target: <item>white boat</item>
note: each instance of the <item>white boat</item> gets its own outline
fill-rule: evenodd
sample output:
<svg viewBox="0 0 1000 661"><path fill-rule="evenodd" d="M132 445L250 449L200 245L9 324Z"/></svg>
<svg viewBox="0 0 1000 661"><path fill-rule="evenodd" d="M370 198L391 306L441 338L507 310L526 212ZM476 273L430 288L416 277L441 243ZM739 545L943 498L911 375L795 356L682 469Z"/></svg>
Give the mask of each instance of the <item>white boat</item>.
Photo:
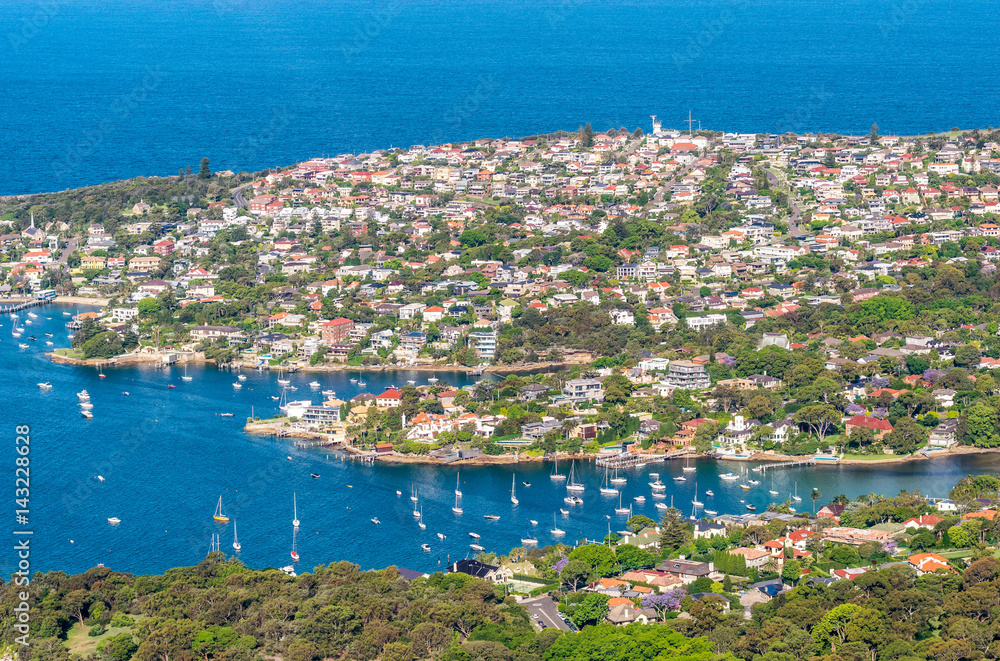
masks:
<svg viewBox="0 0 1000 661"><path fill-rule="evenodd" d="M554 527L549 532L554 536L560 536L565 535L565 531L559 529L556 522L556 518L554 513Z"/></svg>
<svg viewBox="0 0 1000 661"><path fill-rule="evenodd" d="M67 311L62 312L63 316L72 316L72 313Z"/></svg>
<svg viewBox="0 0 1000 661"><path fill-rule="evenodd" d="M181 377L182 381L189 382L193 380L193 377L189 376L187 373L187 366L185 363L184 368L184 373Z"/></svg>
<svg viewBox="0 0 1000 661"><path fill-rule="evenodd" d="M654 483L650 483L650 486L654 492L665 491L666 487L665 483L659 482Z"/></svg>
<svg viewBox="0 0 1000 661"><path fill-rule="evenodd" d="M516 498L516 494L515 490L516 486L516 476L512 474L512 483L511 496L510 500L513 505L518 505L519 503L518 499Z"/></svg>
<svg viewBox="0 0 1000 661"><path fill-rule="evenodd" d="M372 523L378 525L381 523L379 519L376 517L371 518L371 520Z"/></svg>
<svg viewBox="0 0 1000 661"><path fill-rule="evenodd" d="M21 333L19 332L12 332L12 336L16 338L20 338L21 337ZM72 336L70 336L70 339L72 339Z"/></svg>
<svg viewBox="0 0 1000 661"><path fill-rule="evenodd" d="M585 491L585 486L576 482L575 479L575 460L571 465L571 469L566 487L567 491L576 492L581 492Z"/></svg>
<svg viewBox="0 0 1000 661"><path fill-rule="evenodd" d="M234 536L233 549L238 552L241 550L241 544L239 543L235 521L234 522Z"/></svg>
<svg viewBox="0 0 1000 661"><path fill-rule="evenodd" d="M616 470L615 477L611 478L610 483L616 485L623 485L627 483L627 478L618 476L618 469L616 466Z"/></svg>
<svg viewBox="0 0 1000 661"><path fill-rule="evenodd" d="M52 385L48 382L43 382L37 384L40 389L45 390L50 390L52 389Z"/></svg>
<svg viewBox="0 0 1000 661"><path fill-rule="evenodd" d="M240 374L237 377L237 379L241 382L246 381L247 379L246 375Z"/></svg>
<svg viewBox="0 0 1000 661"><path fill-rule="evenodd" d="M491 521L498 521L500 518L500 516L491 514L485 514L484 518Z"/></svg>
<svg viewBox="0 0 1000 661"><path fill-rule="evenodd" d="M797 502L799 502L803 499L801 497L797 496L797 483L796 481L794 488L795 490L792 499Z"/></svg>
<svg viewBox="0 0 1000 661"><path fill-rule="evenodd" d="M478 544L469 544L470 548L476 551L481 552L485 551L484 547Z"/></svg>
<svg viewBox="0 0 1000 661"><path fill-rule="evenodd" d="M539 523L535 520L533 520L529 519L529 523L533 526L537 526L538 524Z"/></svg>
<svg viewBox="0 0 1000 661"><path fill-rule="evenodd" d="M641 504L645 502L645 497L640 495L641 496L635 496L634 501Z"/></svg>
<svg viewBox="0 0 1000 661"><path fill-rule="evenodd" d="M423 522L422 517L422 505L419 513L418 526L421 530L425 530L427 525Z"/></svg>
<svg viewBox="0 0 1000 661"><path fill-rule="evenodd" d="M327 397L334 397L337 393L333 390L328 389L322 391L322 394Z"/></svg>
<svg viewBox="0 0 1000 661"><path fill-rule="evenodd" d="M396 490L396 493L397 497L400 497L402 494L403 493L399 490Z"/></svg>
<svg viewBox="0 0 1000 661"><path fill-rule="evenodd" d="M428 383L432 385L436 384L438 381L438 379L434 377L431 377L427 379Z"/></svg>
<svg viewBox="0 0 1000 661"><path fill-rule="evenodd" d="M20 349L25 349L29 348L29 345L24 343L19 343L18 345Z"/></svg>
<svg viewBox="0 0 1000 661"><path fill-rule="evenodd" d="M280 385L284 386L288 386L290 384L290 380L286 379L278 379L277 383Z"/></svg>
<svg viewBox="0 0 1000 661"><path fill-rule="evenodd" d="M583 503L582 499L576 496L571 495L564 498L564 502L571 505L579 505Z"/></svg>
<svg viewBox="0 0 1000 661"><path fill-rule="evenodd" d="M667 495L663 492L653 492L651 496L655 499L665 499Z"/></svg>
<svg viewBox="0 0 1000 661"><path fill-rule="evenodd" d="M453 513L458 514L463 514L463 510L460 504L461 495L456 494L455 500L455 504L452 509Z"/></svg>
<svg viewBox="0 0 1000 661"><path fill-rule="evenodd" d="M407 382L406 383L411 386L415 385L415 380L407 380Z"/></svg>
<svg viewBox="0 0 1000 661"><path fill-rule="evenodd" d="M357 383L358 381L358 379L356 378L350 378L350 382L353 383Z"/></svg>
<svg viewBox="0 0 1000 661"><path fill-rule="evenodd" d="M93 414L89 411L88 410L84 410L80 412L82 416L88 419L92 419L93 418Z"/></svg>
<svg viewBox="0 0 1000 661"><path fill-rule="evenodd" d="M599 490L602 495L618 495L619 493L617 489L609 486L609 479L608 468L606 467L605 479L605 483Z"/></svg>
<svg viewBox="0 0 1000 661"><path fill-rule="evenodd" d="M238 382L236 382L232 384L232 386L233 388L238 390L242 388L242 384Z"/></svg>
<svg viewBox="0 0 1000 661"><path fill-rule="evenodd" d="M710 490L706 490L706 495L710 497L714 497L714 491Z"/></svg>
<svg viewBox="0 0 1000 661"><path fill-rule="evenodd" d="M410 500L415 503L419 501L417 494L416 488L414 486L412 489L411 497L410 495Z"/></svg>
<svg viewBox="0 0 1000 661"><path fill-rule="evenodd" d="M731 471L723 474L719 474L719 476L722 480L729 481L735 481L740 479L739 475L735 474Z"/></svg>
<svg viewBox="0 0 1000 661"><path fill-rule="evenodd" d="M555 455L553 468L549 478L554 481L558 481L565 480L566 476L558 472L558 457L559 456Z"/></svg>
<svg viewBox="0 0 1000 661"><path fill-rule="evenodd" d="M460 472L458 472L456 480L456 484L455 495L460 497L463 495L461 490L460 487Z"/></svg>
<svg viewBox="0 0 1000 661"><path fill-rule="evenodd" d="M564 509L560 508L560 513L565 516L569 515L569 510Z"/></svg>
<svg viewBox="0 0 1000 661"><path fill-rule="evenodd" d="M680 476L676 476L671 479L676 482L685 482L687 478L682 475Z"/></svg>
<svg viewBox="0 0 1000 661"><path fill-rule="evenodd" d="M313 381L308 384L310 388L318 389L321 388L321 384L317 381Z"/></svg>
<svg viewBox="0 0 1000 661"><path fill-rule="evenodd" d="M441 533L437 533L437 536L442 540L446 539L446 535L445 535Z"/></svg>
<svg viewBox="0 0 1000 661"><path fill-rule="evenodd" d="M621 498L623 498L619 492L619 507L615 509L616 514L627 514L631 512L631 508L624 508L622 504Z"/></svg>
<svg viewBox="0 0 1000 661"><path fill-rule="evenodd" d="M525 545L537 545L539 541L535 537L529 534L527 528L526 528L523 535L521 539L521 543Z"/></svg>
<svg viewBox="0 0 1000 661"><path fill-rule="evenodd" d="M718 512L714 510L709 510L707 509L703 511L705 515L713 517L718 515Z"/></svg>
<svg viewBox="0 0 1000 661"><path fill-rule="evenodd" d="M656 508L660 510L666 510L670 507L665 503L661 502L657 502L655 505Z"/></svg>
<svg viewBox="0 0 1000 661"><path fill-rule="evenodd" d="M778 496L779 492L774 489L774 483L773 474L772 476L772 480L771 489L769 490L769 494L773 496Z"/></svg>
<svg viewBox="0 0 1000 661"><path fill-rule="evenodd" d="M429 544L425 543L421 545L422 550L425 552L430 552L431 548Z"/></svg>
<svg viewBox="0 0 1000 661"><path fill-rule="evenodd" d="M477 534L479 533L469 532L471 533L468 533L470 537L479 540L477 539L481 539L481 535Z"/></svg>
<svg viewBox="0 0 1000 661"><path fill-rule="evenodd" d="M37 319L38 317L38 315L32 312L28 312L28 317L29 317L33 319Z"/></svg>
<svg viewBox="0 0 1000 661"><path fill-rule="evenodd" d="M97 479L101 482L104 482L105 480L106 479L102 476L100 475L96 475Z"/></svg>
<svg viewBox="0 0 1000 661"><path fill-rule="evenodd" d="M46 341L46 345L49 346L54 346L54 342L50 341Z"/></svg>
<svg viewBox="0 0 1000 661"><path fill-rule="evenodd" d="M703 507L704 503L698 500L698 496L697 495L698 491L697 486L697 482L695 485L695 496L693 500L692 501L692 505L695 507Z"/></svg>
<svg viewBox="0 0 1000 661"><path fill-rule="evenodd" d="M120 524L121 520L119 518L115 517L109 517L107 520L109 524L114 525Z"/></svg>
<svg viewBox="0 0 1000 661"><path fill-rule="evenodd" d="M359 380L358 382L358 386L362 388L366 387L367 384L362 380Z"/></svg>
<svg viewBox="0 0 1000 661"><path fill-rule="evenodd" d="M284 378L283 373L283 367L279 364L279 378L277 379L277 383L282 386L287 386L291 383L289 379Z"/></svg>
<svg viewBox="0 0 1000 661"><path fill-rule="evenodd" d="M300 522L297 517L297 500L296 495L293 491L293 528L298 529L300 525Z"/></svg>
<svg viewBox="0 0 1000 661"><path fill-rule="evenodd" d="M82 411L83 410L89 410L93 408L93 404L89 402L80 402L79 405Z"/></svg>

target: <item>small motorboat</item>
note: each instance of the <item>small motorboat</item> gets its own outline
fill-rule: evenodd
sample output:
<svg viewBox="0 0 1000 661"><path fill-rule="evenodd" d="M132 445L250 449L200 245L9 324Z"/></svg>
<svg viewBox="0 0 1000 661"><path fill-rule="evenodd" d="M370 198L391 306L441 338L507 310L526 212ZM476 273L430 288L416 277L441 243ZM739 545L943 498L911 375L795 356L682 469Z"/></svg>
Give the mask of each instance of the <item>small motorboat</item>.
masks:
<svg viewBox="0 0 1000 661"><path fill-rule="evenodd" d="M752 504L746 504L746 509L749 511L756 511L756 506Z"/></svg>
<svg viewBox="0 0 1000 661"><path fill-rule="evenodd" d="M376 517L371 518L371 520L372 523L377 525L381 523L379 519Z"/></svg>
<svg viewBox="0 0 1000 661"><path fill-rule="evenodd" d="M416 382L413 380L409 380L408 379L407 384L411 386L415 385Z"/></svg>
<svg viewBox="0 0 1000 661"><path fill-rule="evenodd" d="M484 518L491 521L496 521L500 519L500 516L496 515L488 514L483 516L485 517Z"/></svg>
<svg viewBox="0 0 1000 661"><path fill-rule="evenodd" d="M704 510L705 515L713 517L718 515L718 512L714 510Z"/></svg>
<svg viewBox="0 0 1000 661"><path fill-rule="evenodd" d="M714 497L715 493L711 490L707 490L706 493L706 495L710 497Z"/></svg>
<svg viewBox="0 0 1000 661"><path fill-rule="evenodd" d="M651 494L654 499L666 499L666 494L662 492L655 492Z"/></svg>
<svg viewBox="0 0 1000 661"><path fill-rule="evenodd" d="M530 525L535 526L539 525L537 524L539 523L535 520L529 520Z"/></svg>
<svg viewBox="0 0 1000 661"><path fill-rule="evenodd" d="M238 380L241 381L241 382L246 380L247 378L245 375L241 374L240 373L237 377Z"/></svg>
<svg viewBox="0 0 1000 661"><path fill-rule="evenodd" d="M571 505L575 505L582 504L582 499L578 497L574 496L568 496L564 498L564 502Z"/></svg>
<svg viewBox="0 0 1000 661"><path fill-rule="evenodd" d="M24 343L18 343L19 348L21 349L25 349L29 348L29 345Z"/></svg>
<svg viewBox="0 0 1000 661"><path fill-rule="evenodd" d="M403 493L399 490L396 490L396 493L397 497L400 497L402 494Z"/></svg>
<svg viewBox="0 0 1000 661"><path fill-rule="evenodd" d="M290 461L292 461L292 457L290 456L286 456L286 459Z"/></svg>
<svg viewBox="0 0 1000 661"><path fill-rule="evenodd" d="M177 386L172 384L168 384L168 389L176 389L177 387Z"/></svg>
<svg viewBox="0 0 1000 661"><path fill-rule="evenodd" d="M428 383L432 385L436 384L438 381L438 379L434 377L431 377L427 379Z"/></svg>
<svg viewBox="0 0 1000 661"><path fill-rule="evenodd" d="M119 518L115 517L109 517L107 520L109 524L114 525L120 524L121 520Z"/></svg>
<svg viewBox="0 0 1000 661"><path fill-rule="evenodd" d="M680 476L673 477L673 481L678 482L685 482L687 478L682 475Z"/></svg>
<svg viewBox="0 0 1000 661"><path fill-rule="evenodd" d="M730 481L734 481L739 479L739 475L736 474L731 471L723 474L719 474L719 477L723 480Z"/></svg>
<svg viewBox="0 0 1000 661"><path fill-rule="evenodd" d="M526 487L530 487L531 485L531 483L526 481L522 481L522 485Z"/></svg>
<svg viewBox="0 0 1000 661"><path fill-rule="evenodd" d="M47 382L43 382L37 384L40 389L43 390L50 390L53 388L52 387L51 383Z"/></svg>
<svg viewBox="0 0 1000 661"><path fill-rule="evenodd" d="M437 533L437 536L442 540L446 539L446 537L445 535L441 533Z"/></svg>
<svg viewBox="0 0 1000 661"><path fill-rule="evenodd" d="M527 545L538 545L538 539L531 536L526 536L521 538L522 544Z"/></svg>
<svg viewBox="0 0 1000 661"><path fill-rule="evenodd" d="M324 390L320 393L327 397L334 397L337 393L333 390L332 390L326 389L328 390Z"/></svg>
<svg viewBox="0 0 1000 661"><path fill-rule="evenodd" d="M481 537L482 536L477 533L471 532L470 531L469 536L475 539L480 539Z"/></svg>
<svg viewBox="0 0 1000 661"><path fill-rule="evenodd" d="M128 396L131 394L127 391L123 391L123 396Z"/></svg>
<svg viewBox="0 0 1000 661"><path fill-rule="evenodd" d="M310 388L318 389L322 386L321 385L318 381L313 381L308 384Z"/></svg>
<svg viewBox="0 0 1000 661"><path fill-rule="evenodd" d="M350 381L352 383L357 383L358 381L358 379L356 378L351 378Z"/></svg>
<svg viewBox="0 0 1000 661"><path fill-rule="evenodd" d="M54 336L53 335L52 333L44 333L45 336L50 338Z"/></svg>
<svg viewBox="0 0 1000 661"><path fill-rule="evenodd" d="M669 506L662 502L656 502L655 507L659 510L665 510L669 509Z"/></svg>
<svg viewBox="0 0 1000 661"><path fill-rule="evenodd" d="M640 503L640 504L645 502L645 500L646 500L644 496L636 496L634 499L635 502Z"/></svg>
<svg viewBox="0 0 1000 661"><path fill-rule="evenodd" d="M100 482L104 482L105 480L104 476L98 475L96 477Z"/></svg>
<svg viewBox="0 0 1000 661"><path fill-rule="evenodd" d="M93 418L93 414L91 412L87 410L83 410L82 412L81 410L81 415L87 419L91 419Z"/></svg>
<svg viewBox="0 0 1000 661"><path fill-rule="evenodd" d="M741 483L740 486L741 489L746 490L750 490L751 488L752 487L748 484L745 484Z"/></svg>
<svg viewBox="0 0 1000 661"><path fill-rule="evenodd" d="M316 479L320 478L320 474L312 473L310 473L310 477Z"/></svg>
<svg viewBox="0 0 1000 661"><path fill-rule="evenodd" d="M431 549L430 545L425 543L421 545L422 550L425 552L429 552L432 550Z"/></svg>
<svg viewBox="0 0 1000 661"><path fill-rule="evenodd" d="M54 342L50 341L46 341L46 345L49 346L54 346Z"/></svg>
<svg viewBox="0 0 1000 661"><path fill-rule="evenodd" d="M80 406L82 410L89 410L93 408L93 404L89 402L80 402L79 405Z"/></svg>
<svg viewBox="0 0 1000 661"><path fill-rule="evenodd" d="M476 551L481 552L485 551L484 547L478 544L469 544L470 548Z"/></svg>
<svg viewBox="0 0 1000 661"><path fill-rule="evenodd" d="M235 415L232 413L222 413L221 412L220 417L232 417Z"/></svg>
<svg viewBox="0 0 1000 661"><path fill-rule="evenodd" d="M560 508L560 510L559 510L562 515L569 515L569 510L564 509Z"/></svg>
<svg viewBox="0 0 1000 661"><path fill-rule="evenodd" d="M236 382L232 384L232 387L237 390L242 388L242 384L238 382Z"/></svg>

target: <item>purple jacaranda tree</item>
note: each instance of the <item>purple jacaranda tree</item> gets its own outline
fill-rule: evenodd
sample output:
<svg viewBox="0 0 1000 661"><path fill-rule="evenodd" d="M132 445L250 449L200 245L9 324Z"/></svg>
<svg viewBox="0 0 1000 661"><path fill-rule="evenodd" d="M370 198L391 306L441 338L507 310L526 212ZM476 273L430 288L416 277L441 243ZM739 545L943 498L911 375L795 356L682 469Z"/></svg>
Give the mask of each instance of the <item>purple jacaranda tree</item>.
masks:
<svg viewBox="0 0 1000 661"><path fill-rule="evenodd" d="M726 355L728 356L723 357L719 362L724 365L728 367L734 367L736 364L736 358L733 356Z"/></svg>
<svg viewBox="0 0 1000 661"><path fill-rule="evenodd" d="M863 406L859 404L855 403L851 403L846 407L845 411L846 415L852 416L857 415L862 415L866 413L867 409Z"/></svg>
<svg viewBox="0 0 1000 661"><path fill-rule="evenodd" d="M552 568L558 575L562 570L568 564L569 560L567 556L562 556L557 562L553 564Z"/></svg>
<svg viewBox="0 0 1000 661"><path fill-rule="evenodd" d="M671 611L679 609L682 600L687 593L683 588L676 588L665 592L661 594L650 594L643 597L640 603L643 608L653 608L657 613L659 618L662 619L665 613Z"/></svg>
<svg viewBox="0 0 1000 661"><path fill-rule="evenodd" d="M889 539L882 542L883 552L891 556L895 554L897 550L898 546L897 541L893 539Z"/></svg>
<svg viewBox="0 0 1000 661"><path fill-rule="evenodd" d="M884 407L877 407L873 409L872 416L881 419L885 419L887 416L887 409Z"/></svg>
<svg viewBox="0 0 1000 661"><path fill-rule="evenodd" d="M880 376L872 378L871 383L873 389L880 389L888 387L890 383L890 379L886 377Z"/></svg>
<svg viewBox="0 0 1000 661"><path fill-rule="evenodd" d="M934 369L926 369L923 374L923 379L927 381L932 384L936 383L938 380L944 376L946 372L942 370Z"/></svg>

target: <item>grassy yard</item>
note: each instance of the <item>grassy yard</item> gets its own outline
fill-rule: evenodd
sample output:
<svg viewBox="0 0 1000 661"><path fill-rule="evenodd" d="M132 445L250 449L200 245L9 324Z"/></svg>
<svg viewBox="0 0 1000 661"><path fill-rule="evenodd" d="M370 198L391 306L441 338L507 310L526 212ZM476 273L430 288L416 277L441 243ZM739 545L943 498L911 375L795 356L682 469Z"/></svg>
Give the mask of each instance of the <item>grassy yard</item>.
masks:
<svg viewBox="0 0 1000 661"><path fill-rule="evenodd" d="M83 352L79 350L70 348L62 348L54 350L54 354L64 356L69 358L83 360L85 359Z"/></svg>
<svg viewBox="0 0 1000 661"><path fill-rule="evenodd" d="M886 460L899 459L901 455L877 454L855 454L845 453L843 456L844 459L866 461L873 461Z"/></svg>
<svg viewBox="0 0 1000 661"><path fill-rule="evenodd" d="M89 626L83 626L78 622L68 631L66 642L71 656L88 657L92 655L96 655L97 645L101 641L124 632L131 632L131 627L110 627L102 636L92 637L88 636Z"/></svg>

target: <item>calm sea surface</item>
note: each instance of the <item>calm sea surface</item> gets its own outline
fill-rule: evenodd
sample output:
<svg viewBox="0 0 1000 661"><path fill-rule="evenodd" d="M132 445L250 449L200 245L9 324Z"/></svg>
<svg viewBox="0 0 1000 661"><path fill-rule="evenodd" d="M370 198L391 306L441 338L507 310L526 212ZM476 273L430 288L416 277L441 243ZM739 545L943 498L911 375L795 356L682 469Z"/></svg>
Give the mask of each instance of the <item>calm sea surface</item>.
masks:
<svg viewBox="0 0 1000 661"><path fill-rule="evenodd" d="M998 1L910 0L674 0L613 2L586 0L407 0L328 2L241 0L110 0L94 3L0 0L0 87L5 91L0 110L0 194L49 191L142 175L169 175L208 156L214 169L255 170L313 157L383 147L569 129L589 120L595 128L650 126L649 115L657 114L666 125L681 129L690 109L703 127L717 130L866 132L874 121L889 135L997 125L1000 105L995 67Z"/></svg>
<svg viewBox="0 0 1000 661"><path fill-rule="evenodd" d="M322 449L295 449L289 441L245 435L241 426L251 411L264 418L276 413L277 374L250 372L242 390L233 390L234 374L210 368L189 370L195 380L183 382L180 369L126 368L108 370L101 380L94 369L52 364L43 354L46 331L53 333L56 347L68 345L62 312L82 308L52 305L36 310L40 317L24 327L29 349L19 349L8 317L0 315L0 437L13 476L15 425L31 425L31 515L33 570L82 571L98 563L133 572L159 572L173 566L197 563L208 552L212 533L220 533L223 550L232 552L234 522L243 548L240 556L251 568L290 564L293 493L297 494L300 529L295 540L303 569L337 560L350 560L366 568L392 564L429 571L469 553L470 531L480 534L485 548L503 553L518 544L528 526L542 545L552 542L553 515L570 542L622 529L626 517L615 515L618 498L598 494L604 474L589 463L575 466L585 489L582 507L564 505L565 488L549 479L551 464L496 467L367 466ZM961 475L1000 469L996 456L979 456L874 468L810 468L773 471L774 488L783 500L796 489L808 510L810 489L818 488L824 497L916 489L941 497ZM676 506L689 512L696 487L707 508L735 514L745 511L741 498L763 510L770 501L771 473L750 493L718 478L721 472L744 469L745 464L701 460L685 484L669 479L682 471L677 462L628 471L622 498L626 508L638 494L647 498L633 510L657 518L647 472L659 471ZM306 384L314 378L346 399L360 392L347 373L327 375L293 374L294 397L321 400ZM366 373L367 389L372 392L413 379L424 382L428 373ZM81 418L75 394L85 388L92 396L94 420ZM419 531L409 496L415 489L427 528ZM211 517L221 494L229 525L215 524ZM464 515L451 512L459 469ZM0 554L0 576L15 569L12 554ZM468 382L463 375L439 372L438 377L462 385ZM512 477L516 480L519 506L509 502ZM13 526L13 480L8 481L10 515ZM42 393L36 383L52 383L53 390ZM123 520L117 527L107 524L108 516ZM501 516L495 523L483 519L487 513Z"/></svg>

